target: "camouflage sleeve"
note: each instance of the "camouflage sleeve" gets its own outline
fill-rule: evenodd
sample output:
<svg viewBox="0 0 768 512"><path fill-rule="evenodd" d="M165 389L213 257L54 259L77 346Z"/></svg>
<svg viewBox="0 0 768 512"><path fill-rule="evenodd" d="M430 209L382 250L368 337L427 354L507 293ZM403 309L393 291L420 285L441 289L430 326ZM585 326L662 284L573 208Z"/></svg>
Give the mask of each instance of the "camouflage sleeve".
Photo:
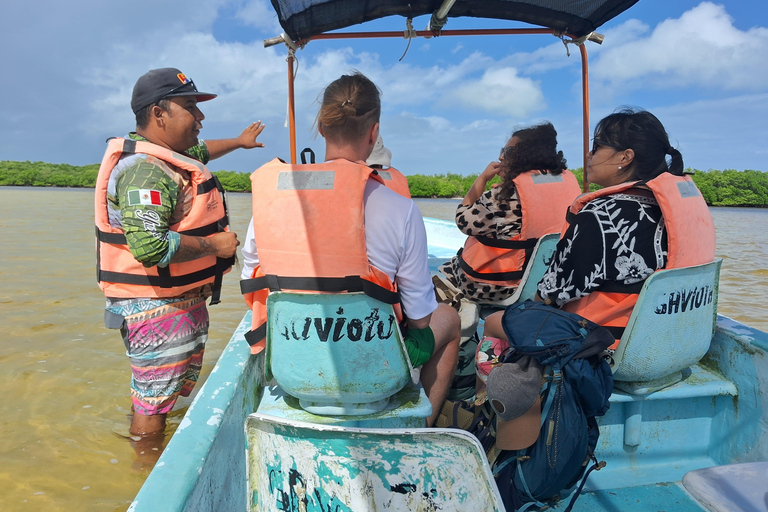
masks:
<svg viewBox="0 0 768 512"><path fill-rule="evenodd" d="M168 257L169 245L169 238L168 234L171 216L174 212L179 193L178 187L162 168L157 165L142 160L134 166L130 168L119 177L116 186L116 198L122 214L123 226L129 248L135 259L147 267L156 265Z"/></svg>
<svg viewBox="0 0 768 512"><path fill-rule="evenodd" d="M210 159L210 155L208 150L207 145L203 139L198 139L198 144L186 151L188 155L200 161L204 164L207 164Z"/></svg>

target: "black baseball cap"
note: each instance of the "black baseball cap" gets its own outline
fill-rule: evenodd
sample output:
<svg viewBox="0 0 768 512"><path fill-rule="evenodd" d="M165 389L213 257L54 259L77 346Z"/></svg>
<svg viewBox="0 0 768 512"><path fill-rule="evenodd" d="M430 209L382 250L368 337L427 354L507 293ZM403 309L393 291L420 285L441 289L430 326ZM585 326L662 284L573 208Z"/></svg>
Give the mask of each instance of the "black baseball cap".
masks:
<svg viewBox="0 0 768 512"><path fill-rule="evenodd" d="M207 101L215 98L217 94L199 92L192 80L179 70L175 68L161 68L148 71L138 79L133 89L131 107L134 113L166 97L183 96L195 96L198 102Z"/></svg>

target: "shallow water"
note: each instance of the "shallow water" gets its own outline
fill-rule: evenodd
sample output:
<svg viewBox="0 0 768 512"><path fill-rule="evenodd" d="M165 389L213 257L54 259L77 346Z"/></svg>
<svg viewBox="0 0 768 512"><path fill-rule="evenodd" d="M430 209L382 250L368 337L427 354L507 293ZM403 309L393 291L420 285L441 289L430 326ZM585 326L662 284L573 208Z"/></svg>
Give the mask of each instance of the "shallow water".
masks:
<svg viewBox="0 0 768 512"><path fill-rule="evenodd" d="M118 435L127 433L130 401L128 397L130 372L119 333L103 328L103 298L95 282L93 228L93 190L0 187L0 210L2 282L0 289L0 321L3 337L0 347L0 458L0 510L12 512L34 510L59 511L125 511L150 471L154 453L147 449L140 461L130 443ZM720 313L768 331L764 302L768 287L768 210L720 208L712 210L718 233L718 256L723 258L719 307ZM207 376L246 309L238 287L238 268L224 278L223 303L210 308L211 327L202 376ZM250 216L249 194L228 194L232 226L243 239ZM458 200L428 200L417 200L424 215L452 220ZM191 399L183 399L169 417L169 436L178 425Z"/></svg>

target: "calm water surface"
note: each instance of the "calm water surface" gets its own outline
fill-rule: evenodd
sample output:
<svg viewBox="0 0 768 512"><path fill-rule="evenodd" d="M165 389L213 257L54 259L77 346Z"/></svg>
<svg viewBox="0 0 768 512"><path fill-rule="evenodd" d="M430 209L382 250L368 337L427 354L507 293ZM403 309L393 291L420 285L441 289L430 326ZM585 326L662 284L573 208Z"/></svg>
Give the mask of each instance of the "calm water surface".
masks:
<svg viewBox="0 0 768 512"><path fill-rule="evenodd" d="M118 435L127 433L130 401L128 397L130 373L119 332L103 328L103 297L95 282L93 227L93 190L59 189L32 189L0 187L1 264L0 315L3 337L0 347L0 475L0 511L125 511L152 467L152 452L139 458L130 443ZM768 331L765 303L768 282L768 209L712 209L718 236L718 257L723 258L719 313ZM246 309L238 288L239 268L224 277L223 303L210 308L211 327L202 376L207 376ZM243 239L250 216L249 194L228 194L232 226ZM417 200L423 215L452 220L458 200ZM176 429L191 399L183 399L169 418L169 434Z"/></svg>

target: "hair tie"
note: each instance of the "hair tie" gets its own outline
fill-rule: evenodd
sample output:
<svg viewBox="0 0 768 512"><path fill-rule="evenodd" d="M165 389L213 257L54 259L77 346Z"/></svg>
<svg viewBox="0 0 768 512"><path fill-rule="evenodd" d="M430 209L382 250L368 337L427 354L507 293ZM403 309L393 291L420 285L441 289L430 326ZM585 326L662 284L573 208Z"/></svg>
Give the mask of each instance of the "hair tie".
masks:
<svg viewBox="0 0 768 512"><path fill-rule="evenodd" d="M352 104L351 100L347 99L341 105L342 108L348 105L350 105Z"/></svg>
<svg viewBox="0 0 768 512"><path fill-rule="evenodd" d="M674 151L676 151L674 147L670 146L669 147L666 152L666 154L671 155L673 155Z"/></svg>

